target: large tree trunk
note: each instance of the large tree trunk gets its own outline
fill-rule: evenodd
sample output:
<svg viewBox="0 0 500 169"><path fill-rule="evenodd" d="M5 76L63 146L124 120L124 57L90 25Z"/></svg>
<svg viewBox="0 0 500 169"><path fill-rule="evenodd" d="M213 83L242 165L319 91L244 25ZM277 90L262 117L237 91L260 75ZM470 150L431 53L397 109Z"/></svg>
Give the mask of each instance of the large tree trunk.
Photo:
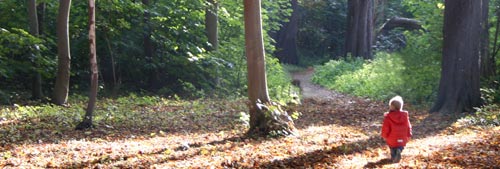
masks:
<svg viewBox="0 0 500 169"><path fill-rule="evenodd" d="M482 10L481 0L445 0L445 6L443 34L444 35L443 42L442 69L437 101L432 108L431 112L453 113L470 112L474 112L474 107L481 106L480 91L480 81L479 77L480 73L479 67L479 63L481 47L481 26Z"/></svg>
<svg viewBox="0 0 500 169"><path fill-rule="evenodd" d="M94 0L88 0L89 26L89 46L90 52L89 57L91 72L91 82L89 94L89 101L87 107L85 116L83 120L76 128L78 130L84 129L92 127L92 117L95 107L97 95L98 87L98 72L96 50L96 46L95 23L95 4Z"/></svg>
<svg viewBox="0 0 500 169"><path fill-rule="evenodd" d="M348 0L348 23L346 39L345 56L349 54L354 57L362 57L365 59L373 59L372 53L373 35L373 0Z"/></svg>
<svg viewBox="0 0 500 169"><path fill-rule="evenodd" d="M58 41L57 39L58 53L58 67L55 85L53 99L52 97L52 102L58 105L66 104L69 90L70 70L70 65L71 59L70 54L69 33L68 26L69 16L71 4L71 0L59 0L59 11L57 19L57 33Z"/></svg>
<svg viewBox="0 0 500 169"><path fill-rule="evenodd" d="M206 10L205 17L205 21L206 33L208 38L208 42L212 45L209 49L210 50L217 50L218 48L218 3L213 0L207 0L208 6Z"/></svg>
<svg viewBox="0 0 500 169"><path fill-rule="evenodd" d="M294 127L293 122L286 112L283 111L277 112L273 109L270 109L271 106L279 106L271 103L268 93L265 64L265 54L263 42L261 12L261 0L244 0L245 39L248 77L248 88L250 119L250 128L248 132L249 135L266 135L271 134L286 135L293 134Z"/></svg>
<svg viewBox="0 0 500 169"><path fill-rule="evenodd" d="M28 10L29 20L30 30L30 34L36 37L40 36L39 35L39 27L37 11L36 0L28 0ZM32 98L35 99L39 99L43 98L42 85L42 79L41 74L37 71L38 67L38 65L35 60L35 62L31 64L33 64L34 71L33 71L32 92ZM37 51L31 54L35 57L39 57L40 55L39 51ZM39 50L37 49L39 48L35 47L36 50Z"/></svg>
<svg viewBox="0 0 500 169"><path fill-rule="evenodd" d="M299 6L297 0L291 0L291 8L293 11L289 19L289 22L283 24L282 28L277 32L276 39L276 47L277 49L275 53L278 58L279 58L280 62L290 64L298 64L297 43L297 39L299 14L298 12Z"/></svg>

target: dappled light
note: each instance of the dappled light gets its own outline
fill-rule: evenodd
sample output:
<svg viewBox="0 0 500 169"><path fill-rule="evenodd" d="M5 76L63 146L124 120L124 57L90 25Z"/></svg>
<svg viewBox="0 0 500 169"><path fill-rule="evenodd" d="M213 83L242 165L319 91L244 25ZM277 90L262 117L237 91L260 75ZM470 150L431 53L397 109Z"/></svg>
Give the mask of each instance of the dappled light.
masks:
<svg viewBox="0 0 500 169"><path fill-rule="evenodd" d="M500 168L500 74L498 54L500 50L500 0L194 0L114 0L110 1L46 0L0 0L0 168L222 168L346 169L355 168Z"/></svg>
<svg viewBox="0 0 500 169"><path fill-rule="evenodd" d="M402 155L403 159L399 164L388 163L389 154L386 144L379 135L383 114L386 108L385 103L371 102L361 98L338 94L339 98L351 101L327 102L323 100L306 100L298 110L303 114L295 121L298 128L298 135L281 138L246 138L244 122L237 122L240 102L227 102L223 105L213 103L208 100L196 101L192 104L187 102L163 100L134 108L143 114L133 122L111 123L102 120L94 129L81 132L72 130L60 130L60 127L43 129L35 128L49 125L50 121L43 120L34 125L35 129L22 128L21 123L3 123L2 131L15 127L21 134L17 140L25 140L21 142L3 138L14 136L3 131L0 167L57 167L66 168L97 167L118 167L123 168L146 167L173 168L197 167L264 168L294 168L298 167L335 168L381 168L408 167L412 168L435 167L494 166L499 164L498 144L500 132L500 128L467 127L449 116L441 114L430 114L410 108L410 116L414 126L414 138L409 142ZM202 119L195 115L186 116L199 111Z"/></svg>

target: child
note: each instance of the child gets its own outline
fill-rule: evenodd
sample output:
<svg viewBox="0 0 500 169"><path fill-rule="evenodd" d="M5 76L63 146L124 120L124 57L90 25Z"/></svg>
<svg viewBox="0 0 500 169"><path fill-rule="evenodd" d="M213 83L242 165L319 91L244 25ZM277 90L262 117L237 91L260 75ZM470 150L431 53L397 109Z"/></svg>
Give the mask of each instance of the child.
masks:
<svg viewBox="0 0 500 169"><path fill-rule="evenodd" d="M412 129L411 124L409 120L409 116L407 111L402 111L403 105L403 99L399 96L394 96L389 102L389 108L390 108L389 112L384 114L384 118L382 128L381 136L383 137L390 148L391 154L391 159L394 163L398 163L401 159L401 153L404 148L406 144L410 139L412 135Z"/></svg>

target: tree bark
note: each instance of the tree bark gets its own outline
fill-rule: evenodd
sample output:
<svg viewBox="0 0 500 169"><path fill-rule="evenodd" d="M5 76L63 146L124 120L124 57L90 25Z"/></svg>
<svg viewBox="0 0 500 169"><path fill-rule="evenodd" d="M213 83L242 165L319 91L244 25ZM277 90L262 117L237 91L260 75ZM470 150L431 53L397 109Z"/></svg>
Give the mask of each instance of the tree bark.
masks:
<svg viewBox="0 0 500 169"><path fill-rule="evenodd" d="M89 100L83 121L75 128L79 130L93 127L92 120L93 114L95 107L97 97L98 87L98 69L97 65L96 46L95 22L95 0L89 0L88 3L89 25L89 46L90 52L89 57L91 72L91 82L89 94Z"/></svg>
<svg viewBox="0 0 500 169"><path fill-rule="evenodd" d="M208 5L206 10L205 17L205 21L206 33L208 38L208 42L212 45L209 49L210 50L217 50L218 48L218 3L213 0L207 0Z"/></svg>
<svg viewBox="0 0 500 169"><path fill-rule="evenodd" d="M28 0L28 10L29 20L30 30L30 34L36 37L40 36L39 35L39 27L37 11L36 0ZM43 98L42 85L42 79L41 74L37 71L38 67L38 65L35 60L35 62L31 63L33 64L33 71L32 92L32 98L35 99L39 99ZM38 57L40 56L40 52L35 50L32 54L33 57ZM38 51L38 47L35 46L34 49Z"/></svg>
<svg viewBox="0 0 500 169"><path fill-rule="evenodd" d="M481 51L480 49L481 55L480 53L481 59L480 65L481 71L481 77L487 79L494 76L496 73L495 66L496 68L496 62L493 55L489 52L489 25L488 21L489 15L488 16L489 10L489 0L479 0L482 1L482 7L481 28Z"/></svg>
<svg viewBox="0 0 500 169"><path fill-rule="evenodd" d="M247 134L250 135L265 135L272 134L272 132L278 132L277 134L284 135L293 134L292 131L294 129L293 122L290 117L284 111L277 113L272 111L269 107L274 106L269 97L268 92L265 65L265 54L263 42L261 14L261 0L244 0L244 16L245 34L246 54L247 60L248 82L249 109L250 113L250 128Z"/></svg>
<svg viewBox="0 0 500 169"><path fill-rule="evenodd" d="M443 43L442 66L441 77L437 100L431 110L431 112L452 113L473 112L475 107L481 106L480 89L480 81L479 77L480 73L479 63L481 47L481 30L482 6L480 0L445 0L445 5L443 35Z"/></svg>
<svg viewBox="0 0 500 169"><path fill-rule="evenodd" d="M372 53L373 35L373 0L348 0L348 23L346 39L345 55L346 57L349 53L355 57L362 57L365 59L372 59L373 57Z"/></svg>
<svg viewBox="0 0 500 169"><path fill-rule="evenodd" d="M496 22L494 39L493 44L493 48L491 53L489 53L490 58L492 63L490 63L490 65L496 65L496 57L497 55L500 50L500 46L498 43L499 36L500 32L500 9L498 8L497 8L495 13L496 15ZM488 71L492 71L493 73L493 77L496 73L496 69L495 66L492 66L492 69Z"/></svg>
<svg viewBox="0 0 500 169"><path fill-rule="evenodd" d="M71 0L60 0L58 17L57 18L57 33L58 41L57 39L58 53L58 66L56 79L53 98L52 99L53 103L60 105L66 104L69 90L70 70L70 64L71 60L70 53L69 34L68 25L71 3Z"/></svg>
<svg viewBox="0 0 500 169"><path fill-rule="evenodd" d="M299 14L298 12L299 6L297 0L291 0L291 8L293 11L287 23L283 23L281 29L277 32L276 39L276 47L277 49L275 53L278 58L279 58L280 62L290 64L298 64L299 58L298 60L297 47L297 39Z"/></svg>
<svg viewBox="0 0 500 169"><path fill-rule="evenodd" d="M151 39L152 33L152 27L150 23L150 12L147 10L145 10L143 15L145 28L144 26L143 44L144 52L146 59L147 62L152 65L155 64L154 61L154 48L152 38ZM149 74L149 84L151 89L155 89L159 88L159 74L157 69L153 68ZM150 6L150 0L142 0L142 4L147 8Z"/></svg>
<svg viewBox="0 0 500 169"><path fill-rule="evenodd" d="M38 21L38 29L39 35L43 35L44 33L44 28L43 24L45 19L46 3L45 2L41 2L37 7Z"/></svg>

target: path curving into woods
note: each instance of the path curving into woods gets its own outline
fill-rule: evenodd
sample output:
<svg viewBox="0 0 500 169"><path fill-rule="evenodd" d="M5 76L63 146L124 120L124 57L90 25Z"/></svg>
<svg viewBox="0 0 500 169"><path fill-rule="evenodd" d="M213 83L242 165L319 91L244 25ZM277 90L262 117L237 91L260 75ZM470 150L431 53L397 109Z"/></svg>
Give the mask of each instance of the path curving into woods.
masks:
<svg viewBox="0 0 500 169"><path fill-rule="evenodd" d="M302 71L296 72L291 73L293 81L300 81L300 84L302 99L307 100L311 99L317 101L331 101L334 99L344 98L347 97L347 96L335 91L329 90L319 85L312 83L312 77L314 73L314 69L313 68L309 68L307 69Z"/></svg>

